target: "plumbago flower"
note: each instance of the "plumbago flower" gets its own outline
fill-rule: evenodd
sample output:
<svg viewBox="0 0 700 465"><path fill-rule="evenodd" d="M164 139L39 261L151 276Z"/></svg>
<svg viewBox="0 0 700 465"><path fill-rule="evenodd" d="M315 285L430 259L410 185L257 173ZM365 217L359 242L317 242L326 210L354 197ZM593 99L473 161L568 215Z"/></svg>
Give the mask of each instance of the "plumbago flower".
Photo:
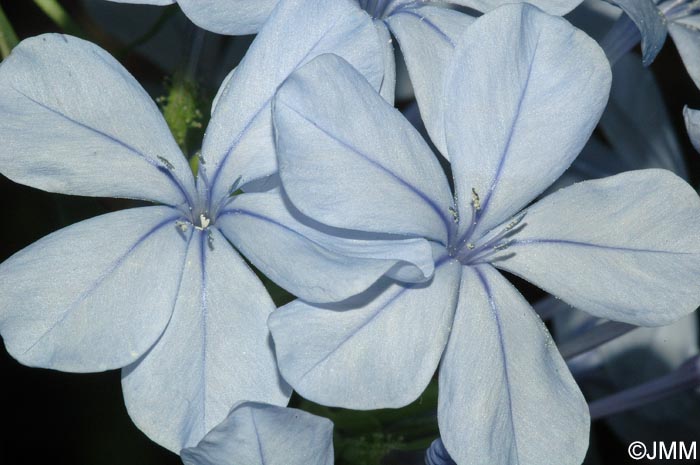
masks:
<svg viewBox="0 0 700 465"><path fill-rule="evenodd" d="M193 22L205 29L222 34L235 35L256 33L265 22L278 3L284 0L108 0L113 2L124 3L159 5L168 5L177 3ZM416 6L426 3L446 3L446 0L351 0L362 8L375 15L408 5ZM569 12L584 0L529 0L529 2L553 14L562 15ZM507 3L515 3L521 0L449 0L449 3L470 7L485 12Z"/></svg>
<svg viewBox="0 0 700 465"><path fill-rule="evenodd" d="M428 238L432 242L436 270L430 283L411 284L382 279L364 293L338 304L318 305L298 300L272 313L269 322L282 375L302 396L323 404L361 409L402 406L419 397L440 361L438 423L446 449L459 464L579 464L585 455L589 425L588 407L545 327L526 301L496 269L512 272L593 315L641 325L662 325L692 311L700 301L700 200L691 187L670 172L651 169L575 185L549 196L522 210L569 166L590 135L604 107L610 84L609 63L595 42L562 19L548 15L531 6L510 6L494 10L475 21L461 38L444 85L446 139L456 192L454 196L436 158L410 124L375 93L371 86L342 59L322 55L293 74L277 93L273 110L282 183L291 201L305 214L326 225L360 231Z"/></svg>
<svg viewBox="0 0 700 465"><path fill-rule="evenodd" d="M332 465L334 461L332 421L299 410L252 402L242 402L233 407L228 417L205 436L196 447L183 449L181 455L184 465Z"/></svg>
<svg viewBox="0 0 700 465"><path fill-rule="evenodd" d="M443 72L451 59L458 36L472 23L474 18L466 14L443 7L450 4L468 6L485 12L506 3L518 3L512 0L455 0L448 2L441 0L335 0L326 2L310 1L297 1L297 7L307 14L314 13L317 9L337 8L340 3L353 10L354 15L361 14L369 21L373 21L379 40L376 47L367 50L384 59L384 67L381 95L392 104L397 80L391 34L398 40L407 66L413 88L428 131L433 141L444 155L446 151L442 121L442 100L434 83L444 81ZM178 0L178 4L194 23L205 29L224 34L237 34L254 32L263 24L268 14L274 11L275 6L284 4L286 0ZM530 0L531 3L553 14L563 15L573 9L583 0ZM282 24L277 37L297 36L299 31L306 31L300 24ZM353 29L347 29L348 36L354 34Z"/></svg>
<svg viewBox="0 0 700 465"><path fill-rule="evenodd" d="M125 402L131 418L151 439L173 451L193 445L225 417L234 403L245 399L285 405L291 390L278 376L266 321L274 306L265 289L228 241L267 275L294 294L313 301L342 299L361 291L387 272L403 279L423 281L434 271L429 244L425 239L410 239L397 249L394 240L341 239L297 223L276 190L256 193L252 182L275 171L255 158L272 149L270 101L277 87L297 65L321 52L332 50L364 69L378 89L382 62L363 59L362 51L377 37L371 24L339 7L299 17L291 0L269 22L273 27L281 16L307 26L305 37L285 46L269 44L277 38L262 31L218 100L204 143L196 182L154 102L120 64L97 46L69 36L45 35L22 42L0 68L0 111L5 116L0 127L0 173L17 182L52 192L140 199L161 204L111 213L63 229L22 250L0 265L0 330L9 353L24 364L80 373L121 368ZM344 40L348 28L357 31L351 44Z"/></svg>
<svg viewBox="0 0 700 465"><path fill-rule="evenodd" d="M601 44L613 63L638 43L641 37L644 64L648 65L652 63L664 44L667 34L671 35L687 71L695 83L700 89L700 1L696 0L610 0L626 13L616 23Z"/></svg>
<svg viewBox="0 0 700 465"><path fill-rule="evenodd" d="M592 415L606 420L617 434L627 441L692 439L700 434L699 425L689 413L700 410L700 398L688 378L687 361L698 355L698 321L695 313L682 318L671 325L652 328L639 328L594 317L571 308L560 300L550 297L537 303L534 307L543 317L551 319L557 343L574 376L588 397L596 400L590 404ZM687 180L687 174L682 153L660 91L651 72L635 57L627 55L620 58L613 70L613 83L609 102L599 126L610 146L589 143L557 185L561 186L593 177L603 177L632 169L665 168ZM631 407L635 409L623 415L613 415Z"/></svg>

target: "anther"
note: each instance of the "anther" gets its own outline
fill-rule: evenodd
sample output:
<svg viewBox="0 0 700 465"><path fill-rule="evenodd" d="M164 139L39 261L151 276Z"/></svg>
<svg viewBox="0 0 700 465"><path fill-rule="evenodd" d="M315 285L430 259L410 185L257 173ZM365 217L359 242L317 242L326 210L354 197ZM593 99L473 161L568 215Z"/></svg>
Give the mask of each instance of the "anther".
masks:
<svg viewBox="0 0 700 465"><path fill-rule="evenodd" d="M495 250L496 250L500 251L508 249L510 245L511 245L513 241L511 240L497 244L492 248Z"/></svg>
<svg viewBox="0 0 700 465"><path fill-rule="evenodd" d="M187 232L189 226L188 222L180 220L177 220L175 223L176 227L183 232Z"/></svg>
<svg viewBox="0 0 700 465"><path fill-rule="evenodd" d="M475 244L471 243L467 243L466 245L467 249L472 250L476 249L475 248Z"/></svg>
<svg viewBox="0 0 700 465"><path fill-rule="evenodd" d="M481 208L480 198L478 194L475 189L476 188L472 188L472 205L474 209L474 210L479 211Z"/></svg>
<svg viewBox="0 0 700 465"><path fill-rule="evenodd" d="M200 226L196 226L195 228L199 230L203 230L207 228L209 226L210 222L210 221L204 214L200 214Z"/></svg>
<svg viewBox="0 0 700 465"><path fill-rule="evenodd" d="M207 239L208 246L211 251L214 251L214 240L213 235L211 230L208 230Z"/></svg>
<svg viewBox="0 0 700 465"><path fill-rule="evenodd" d="M171 170L171 171L175 169L174 165L168 160L165 158L161 156L157 156L158 159L163 165L165 167L169 170Z"/></svg>
<svg viewBox="0 0 700 465"><path fill-rule="evenodd" d="M519 216L515 218L506 226L504 231L510 231L520 223L526 215L527 211L525 209Z"/></svg>
<svg viewBox="0 0 700 465"><path fill-rule="evenodd" d="M458 223L459 221L459 214L456 208L452 206L451 205L448 209L453 218L454 223Z"/></svg>

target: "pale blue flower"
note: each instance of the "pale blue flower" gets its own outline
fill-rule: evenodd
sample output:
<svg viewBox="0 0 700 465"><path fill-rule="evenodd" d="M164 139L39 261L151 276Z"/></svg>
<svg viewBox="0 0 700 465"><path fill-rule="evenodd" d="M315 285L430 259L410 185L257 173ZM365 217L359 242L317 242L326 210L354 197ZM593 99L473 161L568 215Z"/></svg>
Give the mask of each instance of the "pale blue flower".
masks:
<svg viewBox="0 0 700 465"><path fill-rule="evenodd" d="M384 62L380 93L388 101L393 104L396 84L396 66L392 41L392 35L398 40L405 60L418 104L433 142L443 154L447 153L441 116L443 112L439 83L444 80L443 73L451 59L457 39L473 20L472 16L444 7L450 4L468 6L483 11L487 11L506 3L518 3L511 0L456 0L449 2L441 0L335 0L323 2L316 0L197 0L178 0L178 4L192 20L202 28L225 34L238 34L256 31L263 23L269 12L274 11L275 3L281 7L294 2L294 7L308 14L321 9L342 7L354 12L349 16L360 15L374 22L378 41L375 47L366 51L374 54ZM529 2L554 14L564 14L576 7L583 0L532 0ZM280 23L276 38L283 37L289 39L303 37L307 29L304 24ZM355 31L346 28L347 41Z"/></svg>
<svg viewBox="0 0 700 465"><path fill-rule="evenodd" d="M67 227L22 250L0 265L0 331L9 352L23 364L76 372L99 371L123 367L122 380L126 406L134 422L155 441L174 452L194 444L225 417L234 403L243 399L286 404L291 390L278 376L266 321L274 305L263 286L228 241L268 276L294 294L313 301L340 299L364 290L383 274L416 281L424 280L434 272L430 246L425 239L409 238L398 250L392 241L331 237L298 222L277 189L257 193L260 178L275 172L274 153L269 102L278 86L296 66L323 52L334 51L365 71L378 89L382 64L362 55L377 40L371 21L340 7L319 9L317 14L295 10L293 1L279 8L268 23L273 32L262 31L219 97L204 142L197 181L154 102L123 67L103 50L80 39L50 34L23 41L0 66L0 140L0 172L16 182L52 192L80 195L134 198L162 204L112 213ZM305 35L292 43L278 43L279 22L305 27Z"/></svg>
<svg viewBox="0 0 700 465"><path fill-rule="evenodd" d="M217 33L234 35L255 33L259 30L280 0L108 0L113 2L158 5L168 5L177 3L190 18L194 22L203 28ZM348 0L357 4L375 17L379 18L393 10L408 6L416 6L427 3L447 3L442 0ZM562 15L570 11L584 0L529 0L529 2L553 14ZM504 4L521 2L526 0L449 0L449 3L466 6L485 12ZM331 0L335 2L346 0Z"/></svg>
<svg viewBox="0 0 700 465"><path fill-rule="evenodd" d="M180 454L185 465L332 465L334 461L332 422L300 410L250 402L243 402L233 407L228 417L205 436L196 447L186 448Z"/></svg>
<svg viewBox="0 0 700 465"><path fill-rule="evenodd" d="M667 34L671 35L686 68L696 85L700 88L700 2L696 0L613 0L626 14L621 17L601 43L613 63L634 46L641 39L644 65L651 64L664 44Z"/></svg>
<svg viewBox="0 0 700 465"><path fill-rule="evenodd" d="M365 409L403 406L419 397L440 363L438 421L445 447L459 464L580 464L586 452L589 426L588 406L544 326L527 302L496 268L516 274L596 316L637 324L660 325L690 313L700 301L700 200L691 187L667 170L645 170L575 185L549 196L522 210L565 170L584 146L605 106L611 78L607 59L595 42L560 18L549 16L530 6L504 6L477 19L460 39L444 89L444 126L456 193L454 198L440 165L416 131L348 64L334 56L321 56L292 75L276 95L274 115L282 185L296 207L326 226L431 239L435 260L435 275L430 283L408 284L384 279L364 293L338 304L314 305L300 299L273 313L269 322L282 375L303 396L326 405Z"/></svg>
<svg viewBox="0 0 700 465"><path fill-rule="evenodd" d="M691 314L670 325L656 328L640 328L599 319L571 308L560 300L551 297L538 302L534 307L542 316L551 319L558 345L572 372L587 396L596 400L592 405L594 415L606 418L614 431L627 441L679 440L697 437L700 431L697 421L688 421L688 412L700 411L700 397L688 388L683 395L658 401L674 391L667 386L656 395L649 389L624 391L665 376L699 353L697 314ZM608 176L632 169L667 168L686 180L687 173L679 143L654 76L637 58L628 55L621 58L613 69L613 82L610 100L601 120L600 128L611 147L591 141L558 183L558 187L587 179ZM624 415L611 415L631 406L641 391L646 404ZM687 378L675 377L681 388L687 385Z"/></svg>

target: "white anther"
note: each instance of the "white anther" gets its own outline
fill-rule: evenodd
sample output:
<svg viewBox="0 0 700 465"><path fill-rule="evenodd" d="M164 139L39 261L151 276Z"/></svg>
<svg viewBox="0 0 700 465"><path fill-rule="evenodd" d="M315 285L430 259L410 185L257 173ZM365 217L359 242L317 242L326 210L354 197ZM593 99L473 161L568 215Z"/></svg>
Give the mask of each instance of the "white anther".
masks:
<svg viewBox="0 0 700 465"><path fill-rule="evenodd" d="M189 224L185 221L179 220L175 222L177 228L178 228L183 232L187 232Z"/></svg>
<svg viewBox="0 0 700 465"><path fill-rule="evenodd" d="M472 204L473 208L477 211L481 209L480 197L479 196L475 189L476 188L472 188Z"/></svg>
<svg viewBox="0 0 700 465"><path fill-rule="evenodd" d="M448 209L453 218L454 223L458 223L459 221L459 214L457 210L452 206L451 205Z"/></svg>

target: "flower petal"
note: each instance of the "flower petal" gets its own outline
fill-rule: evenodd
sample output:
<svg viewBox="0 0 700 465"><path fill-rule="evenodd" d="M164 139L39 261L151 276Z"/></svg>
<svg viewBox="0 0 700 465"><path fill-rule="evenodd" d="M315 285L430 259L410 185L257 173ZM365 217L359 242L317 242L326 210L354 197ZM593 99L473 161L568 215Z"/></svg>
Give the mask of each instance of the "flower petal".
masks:
<svg viewBox="0 0 700 465"><path fill-rule="evenodd" d="M269 319L280 369L285 379L304 397L324 405L358 409L371 409L404 406L417 398L432 378L447 340L456 303L456 296L461 266L453 261L446 261L437 267L432 282L425 284L401 285L381 282L362 295L333 306L319 307L297 300L275 311Z"/></svg>
<svg viewBox="0 0 700 465"><path fill-rule="evenodd" d="M379 37L371 18L350 0L284 0L279 4L237 68L220 96L208 128L202 151L206 164L200 172L200 179L207 182L212 214L216 213L218 206L228 198L232 183L240 177L240 185L274 173L277 169L271 120L270 103L279 85L297 68L321 53L334 53L344 57L355 66L379 89L383 80L384 64Z"/></svg>
<svg viewBox="0 0 700 465"><path fill-rule="evenodd" d="M386 20L401 47L424 122L434 144L445 157L449 156L447 152L444 131L444 115L445 109L443 104L445 75L453 59L455 48L460 36L474 20L472 16L449 9L426 5L415 4L395 10Z"/></svg>
<svg viewBox="0 0 700 465"><path fill-rule="evenodd" d="M176 0L107 0L117 3L141 4L152 5L158 5L162 6L167 5L174 4Z"/></svg>
<svg viewBox="0 0 700 465"><path fill-rule="evenodd" d="M659 168L668 169L683 177L687 176L683 158L662 94L651 71L643 66L636 57L629 55L621 57L613 69L613 82L609 102L600 122L606 138L617 153L624 170L610 171L607 175L617 174L622 171L646 168Z"/></svg>
<svg viewBox="0 0 700 465"><path fill-rule="evenodd" d="M692 187L672 173L664 170L643 170L625 173L604 179L579 183L552 194L530 207L523 221L524 225L514 237L504 256L493 263L498 267L516 274L580 309L599 317L644 326L666 325L700 306L700 200Z"/></svg>
<svg viewBox="0 0 700 465"><path fill-rule="evenodd" d="M174 452L197 444L205 434L223 420L236 402L250 400L286 405L291 391L278 375L266 320L274 305L262 284L216 229L210 229L211 233L195 231L190 242L181 286L171 319L161 338L141 360L123 370L122 382L126 406L132 419L152 440Z"/></svg>
<svg viewBox="0 0 700 465"><path fill-rule="evenodd" d="M367 81L345 61L335 55L324 55L314 60L293 74L280 89L275 99L273 113L277 137L277 146L282 183L293 204L305 215L330 226L355 230L427 237L444 243L453 220L448 211L453 201L443 170L423 139L404 117L379 96Z"/></svg>
<svg viewBox="0 0 700 465"><path fill-rule="evenodd" d="M503 5L517 3L522 3L526 2L533 5L550 14L557 15L563 15L571 11L580 4L584 0L450 0L450 3L466 6L483 12L487 12Z"/></svg>
<svg viewBox="0 0 700 465"><path fill-rule="evenodd" d="M79 195L136 198L176 205L189 201L194 193L194 181L190 170L156 105L128 72L113 58L99 47L77 38L55 34L48 34L24 40L0 66L0 111L4 116L0 131L3 148L0 152L0 171L14 181L48 191Z"/></svg>
<svg viewBox="0 0 700 465"><path fill-rule="evenodd" d="M395 54L392 37L385 23L382 21L375 20L374 23L379 39L379 43L382 45L384 69L382 82L379 91L380 94L390 105L394 105L397 76Z"/></svg>
<svg viewBox="0 0 700 465"><path fill-rule="evenodd" d="M524 298L495 270L489 265L465 269L461 282L459 301L451 334L440 368L438 418L442 439L449 453L457 463L472 464L534 465L554 463L561 465L578 465L583 461L588 444L589 424L588 407L544 325Z"/></svg>
<svg viewBox="0 0 700 465"><path fill-rule="evenodd" d="M402 274L416 281L425 281L433 274L434 266L431 245L424 239L391 240L347 238L325 233L301 222L299 216L292 215L278 192L246 194L238 195L219 215L217 222L223 234L263 273L295 296L314 302L331 302L343 300L365 290L387 272L402 270Z"/></svg>
<svg viewBox="0 0 700 465"><path fill-rule="evenodd" d="M177 0L184 13L197 25L204 29L221 34L234 35L254 34L258 32L278 3L279 0Z"/></svg>
<svg viewBox="0 0 700 465"><path fill-rule="evenodd" d="M629 17L634 23L640 31L642 39L643 62L647 66L651 64L654 60L663 46L668 32L664 16L659 10L654 0L613 0L615 4L621 8Z"/></svg>
<svg viewBox="0 0 700 465"><path fill-rule="evenodd" d="M0 331L10 354L23 364L74 372L88 372L119 368L133 362L151 347L163 331L172 312L184 259L186 244L174 224L180 213L168 207L146 207L115 212L81 222L51 234L10 257L0 267Z"/></svg>
<svg viewBox="0 0 700 465"><path fill-rule="evenodd" d="M700 110L693 110L685 106L684 111L684 116L687 129L690 139L694 146L697 151L700 152Z"/></svg>
<svg viewBox="0 0 700 465"><path fill-rule="evenodd" d="M668 29L685 66L688 73L698 88L700 88L700 15L693 18L686 18L675 21L668 24Z"/></svg>
<svg viewBox="0 0 700 465"><path fill-rule="evenodd" d="M196 447L184 449L181 453L184 465L332 465L334 460L333 441L333 425L331 421L300 410L250 402L245 402L234 407L228 417L211 431L204 438Z"/></svg>
<svg viewBox="0 0 700 465"><path fill-rule="evenodd" d="M461 229L468 228L478 237L517 212L557 179L580 152L596 124L605 106L611 79L610 67L601 49L593 40L561 18L550 16L528 5L512 5L500 8L479 18L462 37L448 81L446 99L451 102L446 115L447 146L452 162L461 218L468 219L472 216L471 200L473 190L480 196L481 208L473 221L461 221Z"/></svg>

